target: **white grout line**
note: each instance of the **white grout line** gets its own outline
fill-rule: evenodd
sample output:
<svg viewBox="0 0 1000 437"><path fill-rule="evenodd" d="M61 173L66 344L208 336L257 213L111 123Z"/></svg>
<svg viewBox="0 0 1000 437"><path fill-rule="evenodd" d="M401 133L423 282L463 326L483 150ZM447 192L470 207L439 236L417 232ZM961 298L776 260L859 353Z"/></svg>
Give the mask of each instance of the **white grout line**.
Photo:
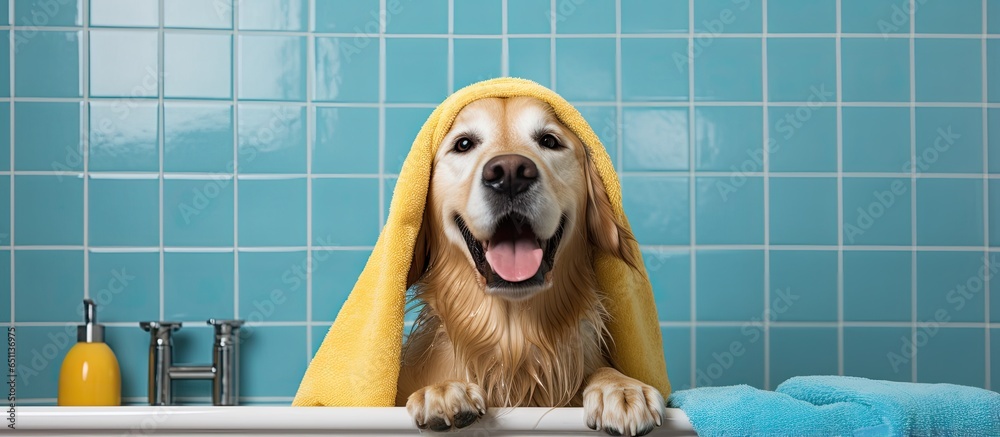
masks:
<svg viewBox="0 0 1000 437"><path fill-rule="evenodd" d="M547 36L550 40L550 87L553 91L557 91L556 74L556 31L557 5L556 7L557 0L550 0L550 31Z"/></svg>
<svg viewBox="0 0 1000 437"><path fill-rule="evenodd" d="M158 231L159 238L158 257L159 278L158 291L159 306L158 319L165 320L165 291L164 218L165 214L164 189L165 123L165 107L164 103L165 89L165 34L164 30L165 24L165 0L158 0L158 7L159 12L158 23L159 28L158 37L158 57L157 82L158 90L157 94L158 104L157 111L158 137L157 141L158 155L158 200L159 204Z"/></svg>
<svg viewBox="0 0 1000 437"><path fill-rule="evenodd" d="M616 159L616 169L619 175L623 175L624 168L623 163L623 148L624 144L623 139L624 130L623 123L624 119L622 102L623 98L622 85L623 81L622 74L622 58L621 29L622 25L621 8L621 0L615 0L616 16L616 32L618 36L616 38L616 72L615 87L616 91L615 114L615 134L614 155Z"/></svg>
<svg viewBox="0 0 1000 437"><path fill-rule="evenodd" d="M836 49L836 103L837 143L836 147L837 159L837 230L838 234L837 267L837 318L838 322L837 331L837 359L838 375L845 375L844 363L845 359L844 329L844 203L843 148L843 109L841 104L843 100L842 59L842 40L840 36L842 31L842 0L836 0L836 25L837 37L835 41Z"/></svg>
<svg viewBox="0 0 1000 437"><path fill-rule="evenodd" d="M694 18L695 0L688 0L688 82L689 88L688 92L689 136L689 207L690 235L689 239L690 313L691 326L690 331L690 388L697 388L697 295L696 291L697 275L696 210L695 194L696 194L694 137L695 131L695 110L694 95L695 91L694 48Z"/></svg>
<svg viewBox="0 0 1000 437"><path fill-rule="evenodd" d="M770 273L770 196L769 192L770 184L769 110L768 59L768 37L767 0L762 0L762 32L764 36L761 40L762 88L763 157L762 161L763 179L763 204L764 234L763 239L764 253L763 292L764 311L763 324L764 373L763 378L765 390L770 390L770 352L771 348L770 331L771 320L770 307L770 290L771 286Z"/></svg>
<svg viewBox="0 0 1000 437"><path fill-rule="evenodd" d="M378 139L378 163L379 215L378 219L380 232L385 225L386 220L385 201L385 185L386 177L385 170L386 148L386 124L387 76L386 33L387 20L380 20L379 27L379 54L378 113L379 120ZM386 0L380 0L380 17L387 17Z"/></svg>
<svg viewBox="0 0 1000 437"><path fill-rule="evenodd" d="M917 189L916 166L911 165L911 340L912 344L916 345L917 319L917 232ZM910 99L910 163L916 162L916 108L915 104L916 98L915 71L915 41L914 37L915 31L915 0L909 0L910 8L909 14L910 36L909 41L910 57L909 61ZM918 350L914 346L911 361L911 382L917 382L917 360Z"/></svg>
<svg viewBox="0 0 1000 437"><path fill-rule="evenodd" d="M89 75L89 58L90 54L89 39L89 1L83 1L81 10L83 27L80 33L80 71L82 98L79 135L83 168L83 207L82 242L84 247L83 258L83 290L84 298L90 298L89 281L89 251L86 250L89 243L89 187L90 181L88 176L89 164L89 112L90 108L89 101Z"/></svg>
<svg viewBox="0 0 1000 437"><path fill-rule="evenodd" d="M455 57L454 42L454 0L448 0L448 25L447 46L448 50L447 57L447 90L449 95L455 91L454 84Z"/></svg>
<svg viewBox="0 0 1000 437"><path fill-rule="evenodd" d="M15 151L15 104L13 100L16 96L15 71L15 31L14 1L10 1L8 13L10 22L9 41L9 90L12 101L9 103L10 141L9 157L10 161L10 200L9 204L10 226L10 244L12 248L16 247L15 238ZM10 319L12 326L15 322L16 294L15 278L16 274L15 264L16 252L12 249L10 253Z"/></svg>
<svg viewBox="0 0 1000 437"><path fill-rule="evenodd" d="M768 176L772 178L834 178L841 176L848 178L891 178L910 177L912 173L893 172L781 172L769 171ZM260 174L242 174L235 176L241 180L275 180L312 178L313 179L378 179L380 174L322 173L289 173L285 174L273 173L262 173ZM197 180L212 181L233 179L234 175L202 172L165 172L163 178L169 180ZM90 179L141 179L152 180L160 177L159 172L104 172L88 171ZM916 179L970 179L979 180L985 177L991 180L1000 180L1000 174L964 173L916 173ZM84 172L32 171L0 171L0 176L14 175L21 176L49 176L82 177ZM618 175L659 177L664 176L687 176L689 170L633 171L621 170ZM699 176L710 177L731 177L733 172L715 171L695 171ZM750 177L763 177L765 172L741 172L741 174ZM384 173L383 177L398 178L398 173ZM608 106L616 106L615 102ZM629 106L624 101L623 106Z"/></svg>
<svg viewBox="0 0 1000 437"><path fill-rule="evenodd" d="M501 0L501 36L502 40L501 67L501 76L505 77L509 77L509 46L508 25L509 21L508 12L508 0Z"/></svg>
<svg viewBox="0 0 1000 437"><path fill-rule="evenodd" d="M237 176L233 178L233 268L233 319L239 319L240 304L239 257L239 176L239 129L240 125L239 114L239 68L239 8L242 0L232 0L232 11L233 17L231 43L231 78L233 137L233 174Z"/></svg>
<svg viewBox="0 0 1000 437"><path fill-rule="evenodd" d="M981 45L982 91L983 167L983 240L984 264L988 272L990 265L989 248L990 244L989 219L990 202L989 197L989 180L987 176L989 172L989 146L988 112L987 103L989 98L988 93L989 84L988 77L987 35L988 31L988 0L982 0L982 38ZM985 373L984 388L990 390L992 385L991 376L991 332L988 326L984 330L985 361L984 365ZM984 275L984 322L989 323L991 319L991 297L990 293L991 275Z"/></svg>
<svg viewBox="0 0 1000 437"><path fill-rule="evenodd" d="M313 288L315 263L313 259L313 180L312 176L313 150L315 143L314 134L316 130L315 109L312 105L312 100L315 87L315 38L309 35L306 39L306 101L305 105L306 127L306 170L307 174L306 183L307 190L306 197L306 242L307 246L306 253L306 312L305 316L306 324L306 363L311 362L312 356L312 329L308 326L312 321ZM310 19L315 20L315 0L309 0L308 6Z"/></svg>

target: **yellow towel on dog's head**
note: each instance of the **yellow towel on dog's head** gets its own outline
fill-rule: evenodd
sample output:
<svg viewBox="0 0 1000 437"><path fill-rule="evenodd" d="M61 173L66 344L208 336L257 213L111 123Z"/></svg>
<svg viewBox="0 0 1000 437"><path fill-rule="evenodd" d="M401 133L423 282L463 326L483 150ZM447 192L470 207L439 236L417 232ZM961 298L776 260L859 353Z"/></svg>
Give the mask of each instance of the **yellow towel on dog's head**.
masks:
<svg viewBox="0 0 1000 437"><path fill-rule="evenodd" d="M556 93L531 81L512 78L500 78L473 84L454 93L433 111L416 138L400 172L390 207L390 214L372 253L354 288L309 366L293 402L294 406L394 406L397 380L400 371L403 325L408 275L416 241L422 222L429 186L433 157L460 110L473 101L485 98L534 97L549 104L560 121L576 134L587 148L615 212L627 228L622 202L620 185L609 156L592 129L576 109ZM670 394L658 319L650 283L642 266L637 271L612 255L601 252L595 255L594 267L600 287L607 297L605 305L611 317L606 325L612 338L613 361L622 373L658 388L665 398Z"/></svg>

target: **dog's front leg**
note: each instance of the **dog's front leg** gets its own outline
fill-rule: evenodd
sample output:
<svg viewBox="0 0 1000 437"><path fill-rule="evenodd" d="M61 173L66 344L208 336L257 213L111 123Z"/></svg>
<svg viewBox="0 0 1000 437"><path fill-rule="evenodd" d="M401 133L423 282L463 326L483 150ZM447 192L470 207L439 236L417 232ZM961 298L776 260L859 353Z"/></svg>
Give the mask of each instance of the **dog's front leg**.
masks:
<svg viewBox="0 0 1000 437"><path fill-rule="evenodd" d="M475 384L458 381L448 381L430 385L420 389L410 395L406 403L407 410L415 422L418 428L436 431L446 431L452 428L463 428L470 425L483 416L486 410L485 393L482 388Z"/></svg>
<svg viewBox="0 0 1000 437"><path fill-rule="evenodd" d="M610 367L604 367L596 370L589 378L583 394L583 404L587 426L595 430L602 429L610 435L641 436L649 433L656 426L661 425L666 413L664 400L660 392L653 387L629 377Z"/></svg>

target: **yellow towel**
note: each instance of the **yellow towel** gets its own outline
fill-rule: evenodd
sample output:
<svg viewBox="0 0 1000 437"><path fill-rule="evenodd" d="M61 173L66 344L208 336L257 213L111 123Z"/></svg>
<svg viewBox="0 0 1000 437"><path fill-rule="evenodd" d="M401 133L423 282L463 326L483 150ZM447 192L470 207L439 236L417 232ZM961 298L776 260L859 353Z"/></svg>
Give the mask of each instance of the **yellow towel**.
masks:
<svg viewBox="0 0 1000 437"><path fill-rule="evenodd" d="M387 222L361 275L308 368L293 402L294 406L394 406L397 380L400 368L404 312L408 273L427 198L432 162L435 152L461 109L471 102L479 99L524 96L535 97L551 105L559 119L580 138L588 149L615 211L626 227L619 182L609 156L590 126L573 106L554 92L532 81L512 77L489 80L468 86L453 94L434 110L419 132L405 161L396 184ZM600 287L607 295L606 307L611 317L607 327L613 339L613 358L622 373L656 387L666 397L670 394L657 314L650 284L643 266L637 272L617 258L602 252L595 257L594 265Z"/></svg>

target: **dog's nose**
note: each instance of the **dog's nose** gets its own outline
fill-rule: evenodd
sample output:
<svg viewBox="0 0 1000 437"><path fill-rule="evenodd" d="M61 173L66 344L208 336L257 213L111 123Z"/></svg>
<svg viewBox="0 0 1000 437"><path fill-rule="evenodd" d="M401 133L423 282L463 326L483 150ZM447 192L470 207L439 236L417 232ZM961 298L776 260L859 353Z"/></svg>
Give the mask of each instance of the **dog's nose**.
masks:
<svg viewBox="0 0 1000 437"><path fill-rule="evenodd" d="M530 159L524 156L515 154L508 154L494 157L485 164L482 174L482 180L485 185L495 191L512 197L527 190L538 179L538 170L536 164Z"/></svg>

